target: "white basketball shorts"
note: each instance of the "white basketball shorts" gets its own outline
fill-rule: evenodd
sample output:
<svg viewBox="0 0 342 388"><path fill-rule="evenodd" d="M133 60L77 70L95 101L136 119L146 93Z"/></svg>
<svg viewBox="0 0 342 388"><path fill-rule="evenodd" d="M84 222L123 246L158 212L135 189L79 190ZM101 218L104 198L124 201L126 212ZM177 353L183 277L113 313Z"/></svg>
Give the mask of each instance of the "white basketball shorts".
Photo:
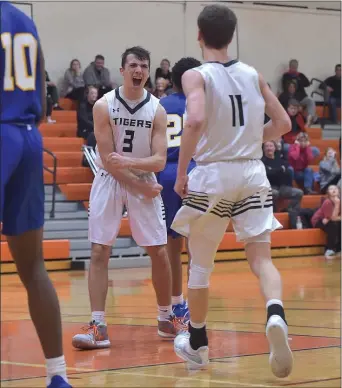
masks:
<svg viewBox="0 0 342 388"><path fill-rule="evenodd" d="M191 234L201 235L218 244L222 239L230 221L232 221L238 242L257 236L267 231L271 232L282 227L273 214L272 190L266 175L264 164L259 160L238 160L240 161L222 162L198 165L189 173L189 194L183 201L183 205L177 214L171 227L180 234L187 237Z"/></svg>
<svg viewBox="0 0 342 388"><path fill-rule="evenodd" d="M152 199L145 197L141 194L130 192L125 186L117 181L105 170L99 169L94 179L91 190L89 205L89 229L88 233L90 242L109 246L113 245L119 233L124 205L127 209L132 236L137 244L142 247L164 245L167 243L167 236L164 206L160 195ZM156 176L152 173L147 173L143 179L156 181Z"/></svg>

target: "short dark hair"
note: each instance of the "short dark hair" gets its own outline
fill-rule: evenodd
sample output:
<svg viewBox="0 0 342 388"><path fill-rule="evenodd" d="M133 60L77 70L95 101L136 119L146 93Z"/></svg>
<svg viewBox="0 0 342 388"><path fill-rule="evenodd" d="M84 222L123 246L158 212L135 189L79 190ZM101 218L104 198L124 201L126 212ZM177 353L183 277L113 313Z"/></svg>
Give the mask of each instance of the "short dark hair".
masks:
<svg viewBox="0 0 342 388"><path fill-rule="evenodd" d="M201 65L200 61L194 58L190 57L185 57L176 62L172 69L172 81L175 87L181 91L183 90L181 80L184 73L188 70L197 67Z"/></svg>
<svg viewBox="0 0 342 388"><path fill-rule="evenodd" d="M128 55L132 54L140 60L148 60L149 65L150 67L150 52L143 48L139 46L135 46L124 50L126 51L122 54L122 58L121 67L124 68L127 58Z"/></svg>
<svg viewBox="0 0 342 388"><path fill-rule="evenodd" d="M98 54L97 56L96 54L95 61L99 59L99 60L103 60L104 62L105 59L103 55Z"/></svg>
<svg viewBox="0 0 342 388"><path fill-rule="evenodd" d="M216 49L220 49L228 45L232 41L237 22L237 18L234 12L226 6L219 4L205 6L198 17L197 23L203 39L206 46Z"/></svg>
<svg viewBox="0 0 342 388"><path fill-rule="evenodd" d="M288 106L291 106L289 105L299 107L300 105L299 101L295 99L290 99L288 102Z"/></svg>
<svg viewBox="0 0 342 388"><path fill-rule="evenodd" d="M339 68L337 67L341 67L341 64L337 64L335 67L335 71Z"/></svg>

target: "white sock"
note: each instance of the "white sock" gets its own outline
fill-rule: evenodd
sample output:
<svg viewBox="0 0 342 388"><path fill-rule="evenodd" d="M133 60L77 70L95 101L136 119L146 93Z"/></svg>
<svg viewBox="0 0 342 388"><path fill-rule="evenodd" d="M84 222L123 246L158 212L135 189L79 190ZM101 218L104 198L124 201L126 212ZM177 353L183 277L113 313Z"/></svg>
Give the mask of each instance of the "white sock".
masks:
<svg viewBox="0 0 342 388"><path fill-rule="evenodd" d="M283 307L283 304L281 300L276 299L273 299L269 300L266 304L266 309L268 309L268 307L274 304L277 304Z"/></svg>
<svg viewBox="0 0 342 388"><path fill-rule="evenodd" d="M172 305L166 306L159 306L158 304L158 320L161 321L167 321L172 313Z"/></svg>
<svg viewBox="0 0 342 388"><path fill-rule="evenodd" d="M68 381L66 373L66 364L64 355L59 357L48 359L46 359L47 379L46 377L47 386L49 385L53 376L58 375L62 377L67 383Z"/></svg>
<svg viewBox="0 0 342 388"><path fill-rule="evenodd" d="M184 298L182 293L181 295L177 296L172 296L172 305L183 304L184 302Z"/></svg>
<svg viewBox="0 0 342 388"><path fill-rule="evenodd" d="M92 314L92 321L95 321L99 323L104 323L105 312L103 311L93 311Z"/></svg>
<svg viewBox="0 0 342 388"><path fill-rule="evenodd" d="M190 320L190 323L191 327L195 328L196 329L200 329L204 327L206 323L205 322L201 323L195 323Z"/></svg>

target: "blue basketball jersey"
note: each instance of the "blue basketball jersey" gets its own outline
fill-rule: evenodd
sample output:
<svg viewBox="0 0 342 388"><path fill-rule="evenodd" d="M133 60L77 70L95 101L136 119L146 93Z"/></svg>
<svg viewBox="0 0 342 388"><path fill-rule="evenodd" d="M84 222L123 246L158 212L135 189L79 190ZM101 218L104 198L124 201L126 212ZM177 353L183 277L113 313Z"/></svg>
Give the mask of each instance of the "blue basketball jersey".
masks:
<svg viewBox="0 0 342 388"><path fill-rule="evenodd" d="M165 108L167 114L168 122L167 134L168 140L167 163L173 162L178 162L179 154L179 150L181 142L181 136L185 117L186 105L186 96L182 93L174 93L160 100L160 104Z"/></svg>
<svg viewBox="0 0 342 388"><path fill-rule="evenodd" d="M42 76L40 68L40 46L38 34L35 25L33 21L21 11L7 1L0 1L0 94L1 108L0 123L21 123L34 124L38 122L42 115Z"/></svg>

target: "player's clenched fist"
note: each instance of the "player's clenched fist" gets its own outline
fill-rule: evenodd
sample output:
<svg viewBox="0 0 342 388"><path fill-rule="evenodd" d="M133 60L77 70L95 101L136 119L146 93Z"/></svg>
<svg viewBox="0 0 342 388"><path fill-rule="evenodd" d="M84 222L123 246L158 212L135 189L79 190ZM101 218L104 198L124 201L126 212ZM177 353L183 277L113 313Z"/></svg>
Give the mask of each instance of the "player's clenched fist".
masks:
<svg viewBox="0 0 342 388"><path fill-rule="evenodd" d="M114 153L109 154L107 160L110 164L115 166L119 168L129 168L131 163L130 158L125 156L119 155L118 153L112 152Z"/></svg>
<svg viewBox="0 0 342 388"><path fill-rule="evenodd" d="M146 197L153 198L159 195L161 191L163 188L164 187L159 184L154 182L147 182L142 188L142 194L146 196Z"/></svg>
<svg viewBox="0 0 342 388"><path fill-rule="evenodd" d="M177 176L176 182L174 188L175 192L183 199L184 198L188 195L188 176L186 175L182 176Z"/></svg>

